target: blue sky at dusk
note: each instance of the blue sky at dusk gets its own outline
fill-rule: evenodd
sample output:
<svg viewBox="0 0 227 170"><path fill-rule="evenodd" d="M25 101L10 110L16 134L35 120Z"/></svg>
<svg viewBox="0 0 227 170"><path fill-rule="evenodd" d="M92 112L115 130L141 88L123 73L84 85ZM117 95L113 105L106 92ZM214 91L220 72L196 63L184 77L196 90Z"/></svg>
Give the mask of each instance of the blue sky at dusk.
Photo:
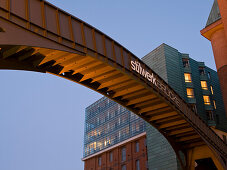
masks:
<svg viewBox="0 0 227 170"><path fill-rule="evenodd" d="M83 170L83 163L81 160L83 153L83 136L84 130L85 108L101 97L101 95L73 82L48 74L20 71L16 71L0 70L0 170ZM214 0L192 0L188 1L178 0L140 0L117 0L113 1L103 0L85 0L81 1L75 0L49 0L49 2L69 13L79 18L100 30L124 46L140 58L161 44L165 43L177 49L183 53L188 53L190 57L198 61L204 61L207 66L215 69L212 49L209 41L200 35L200 31L205 25Z"/></svg>

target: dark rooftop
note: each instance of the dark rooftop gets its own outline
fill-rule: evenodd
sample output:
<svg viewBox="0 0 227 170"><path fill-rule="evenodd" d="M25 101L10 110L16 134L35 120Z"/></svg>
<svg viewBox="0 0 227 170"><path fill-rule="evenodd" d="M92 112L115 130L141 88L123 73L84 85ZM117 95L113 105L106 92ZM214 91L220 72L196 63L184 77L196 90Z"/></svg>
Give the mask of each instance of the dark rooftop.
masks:
<svg viewBox="0 0 227 170"><path fill-rule="evenodd" d="M220 19L221 19L220 11L219 8L217 0L214 0L214 2L210 13L206 24L206 27L210 25Z"/></svg>

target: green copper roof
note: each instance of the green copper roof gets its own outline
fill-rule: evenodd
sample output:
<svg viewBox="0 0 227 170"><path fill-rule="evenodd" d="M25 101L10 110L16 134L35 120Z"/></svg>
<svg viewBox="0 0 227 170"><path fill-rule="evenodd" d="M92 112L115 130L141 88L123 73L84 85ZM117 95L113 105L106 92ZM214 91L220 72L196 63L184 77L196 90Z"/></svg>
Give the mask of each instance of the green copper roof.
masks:
<svg viewBox="0 0 227 170"><path fill-rule="evenodd" d="M219 8L217 0L214 0L214 2L209 16L206 24L206 27L211 24L220 19L221 17Z"/></svg>

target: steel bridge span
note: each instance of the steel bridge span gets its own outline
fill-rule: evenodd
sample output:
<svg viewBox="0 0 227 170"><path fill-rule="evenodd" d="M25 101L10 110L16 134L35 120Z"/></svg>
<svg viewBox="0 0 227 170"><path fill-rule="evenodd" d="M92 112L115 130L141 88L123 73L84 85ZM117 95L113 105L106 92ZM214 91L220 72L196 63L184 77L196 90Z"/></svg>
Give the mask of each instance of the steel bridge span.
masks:
<svg viewBox="0 0 227 170"><path fill-rule="evenodd" d="M195 160L210 157L219 169L227 169L227 146L185 102L179 95L152 70L132 53L115 41L95 28L86 23L43 0L0 0L0 69L24 70L40 72L53 74L80 84L98 92L124 106L147 121L162 133L172 146L181 163L182 169L195 169ZM180 152L185 156L180 156Z"/></svg>

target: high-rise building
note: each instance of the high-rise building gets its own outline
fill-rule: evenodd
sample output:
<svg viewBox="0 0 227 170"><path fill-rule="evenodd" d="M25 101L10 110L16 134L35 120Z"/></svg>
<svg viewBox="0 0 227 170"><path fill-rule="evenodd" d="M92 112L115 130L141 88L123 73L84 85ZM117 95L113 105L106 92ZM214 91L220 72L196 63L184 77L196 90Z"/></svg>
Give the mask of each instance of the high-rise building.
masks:
<svg viewBox="0 0 227 170"><path fill-rule="evenodd" d="M172 47L165 44L163 44L158 47L142 58L142 59L147 65L170 85L198 114L207 124L211 126L215 129L218 129L227 132L227 121L218 78L217 72L213 70L208 67L202 62L198 62L190 58L188 54L181 53L176 49ZM151 126L149 124L146 129L147 137L147 145L148 161L148 165L150 169L177 169L175 168L180 165L176 163L176 156L167 140L155 129ZM224 140L226 136L221 136ZM164 164L168 161L168 165Z"/></svg>
<svg viewBox="0 0 227 170"><path fill-rule="evenodd" d="M176 49L165 44L162 44L154 50L142 58L142 59L146 64L169 84L194 110L209 126L214 126L222 130L227 130L227 120L225 114L225 110L217 72L206 66L205 66L204 62L198 62L190 58L188 54L181 53Z"/></svg>
<svg viewBox="0 0 227 170"><path fill-rule="evenodd" d="M106 98L103 98L86 108L84 151L85 170L91 170L91 167L117 169L148 169L167 169L174 170L179 167L174 151L166 139L154 128L129 111L125 109L121 106ZM200 116L208 125L221 130L227 130L227 121L225 115L224 106L220 89L217 73L213 70L205 66L204 62L198 62L190 58L188 54L181 53L176 49L164 44L162 44L141 59L149 66L149 67L163 78ZM141 149L137 154L136 150L138 144ZM126 160L122 156L126 154ZM109 162L112 159L116 162Z"/></svg>

